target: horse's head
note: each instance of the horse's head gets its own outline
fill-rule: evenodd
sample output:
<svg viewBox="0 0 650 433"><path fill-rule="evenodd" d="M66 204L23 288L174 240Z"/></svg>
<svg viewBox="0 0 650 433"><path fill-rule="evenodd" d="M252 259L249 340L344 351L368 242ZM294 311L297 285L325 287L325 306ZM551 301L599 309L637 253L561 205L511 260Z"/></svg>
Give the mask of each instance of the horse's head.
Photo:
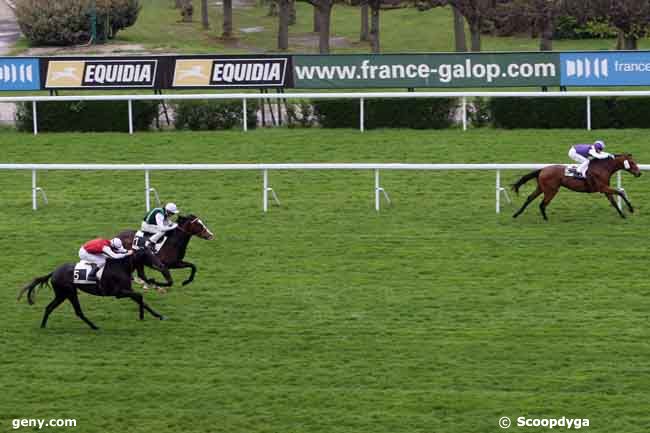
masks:
<svg viewBox="0 0 650 433"><path fill-rule="evenodd" d="M134 251L133 258L134 267L138 267L145 266L152 268L156 270L164 273L167 269L162 261L155 253L151 244Z"/></svg>
<svg viewBox="0 0 650 433"><path fill-rule="evenodd" d="M194 215L190 214L185 216L179 216L177 222L180 229L185 232L191 235L195 235L203 239L209 240L213 240L214 236L213 234L202 221L200 218Z"/></svg>
<svg viewBox="0 0 650 433"><path fill-rule="evenodd" d="M621 165L623 169L631 173L636 177L638 177L642 174L640 169L634 160L631 154L623 153L625 154L619 154L615 155L615 160Z"/></svg>

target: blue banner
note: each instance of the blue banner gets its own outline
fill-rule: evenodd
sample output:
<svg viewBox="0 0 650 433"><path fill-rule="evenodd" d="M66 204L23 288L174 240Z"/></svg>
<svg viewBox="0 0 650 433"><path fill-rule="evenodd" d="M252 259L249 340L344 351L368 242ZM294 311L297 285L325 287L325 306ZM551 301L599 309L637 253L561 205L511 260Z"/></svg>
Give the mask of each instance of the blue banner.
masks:
<svg viewBox="0 0 650 433"><path fill-rule="evenodd" d="M16 91L41 90L39 58L26 58L14 57L10 58L6 58L0 58L0 91Z"/></svg>
<svg viewBox="0 0 650 433"><path fill-rule="evenodd" d="M561 85L566 86L645 86L650 85L650 52L598 52L560 53L561 73Z"/></svg>

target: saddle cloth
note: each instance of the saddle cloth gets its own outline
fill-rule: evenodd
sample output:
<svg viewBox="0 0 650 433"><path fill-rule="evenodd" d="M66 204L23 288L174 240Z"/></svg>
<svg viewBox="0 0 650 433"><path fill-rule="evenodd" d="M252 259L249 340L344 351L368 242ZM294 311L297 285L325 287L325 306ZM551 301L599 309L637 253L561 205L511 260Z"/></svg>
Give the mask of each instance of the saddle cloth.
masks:
<svg viewBox="0 0 650 433"><path fill-rule="evenodd" d="M132 244L132 250L138 250L144 247L147 241L152 235L139 230L135 235ZM157 254L164 244L167 239L164 235L154 247L154 250Z"/></svg>
<svg viewBox="0 0 650 433"><path fill-rule="evenodd" d="M570 165L565 166L564 175L568 177L572 177L580 180L584 180L584 177L580 174L578 173L577 169L578 165L574 164L570 164Z"/></svg>
<svg viewBox="0 0 650 433"><path fill-rule="evenodd" d="M90 273L92 269L92 264L86 261L82 260L75 265L73 276L74 277L73 282L76 284L95 284L100 281L104 270L104 266L99 270L96 275L96 279L88 279Z"/></svg>

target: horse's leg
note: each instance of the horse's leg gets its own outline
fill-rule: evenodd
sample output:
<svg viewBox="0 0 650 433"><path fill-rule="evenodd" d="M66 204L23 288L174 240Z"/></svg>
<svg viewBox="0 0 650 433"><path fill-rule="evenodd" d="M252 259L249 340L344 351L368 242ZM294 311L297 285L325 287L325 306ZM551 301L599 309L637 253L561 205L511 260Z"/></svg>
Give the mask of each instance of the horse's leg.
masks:
<svg viewBox="0 0 650 433"><path fill-rule="evenodd" d="M622 198L625 202L630 212L633 213L634 209L627 197L622 191L613 188L607 185L604 185L599 188L600 192L606 194L610 199L610 203L613 198L613 195L616 195ZM619 212L624 219L625 217L619 210ZM618 210L618 205L617 208Z"/></svg>
<svg viewBox="0 0 650 433"><path fill-rule="evenodd" d="M616 202L616 201L613 194L607 194L608 193L605 194L611 204L622 218L626 218L622 211Z"/></svg>
<svg viewBox="0 0 650 433"><path fill-rule="evenodd" d="M72 304L74 308L76 315L80 318L86 323L94 330L100 329L95 325L87 318L85 316L82 310L79 302L77 292L75 288L68 296L68 298Z"/></svg>
<svg viewBox="0 0 650 433"><path fill-rule="evenodd" d="M47 306L41 323L41 328L45 328L48 320L49 315L51 314L53 310L57 308L61 303L65 301L66 297L58 293L55 293L55 299L50 302Z"/></svg>
<svg viewBox="0 0 650 433"><path fill-rule="evenodd" d="M115 295L118 299L127 297L131 299L138 304L139 308L139 319L142 320L144 319L144 313L145 305L143 301L143 297L141 294L129 289L125 289Z"/></svg>
<svg viewBox="0 0 650 433"><path fill-rule="evenodd" d="M193 263L181 261L181 262L176 263L173 268L176 269L187 268L191 268L191 272L189 277L184 281L182 283L183 287L193 281L197 270L196 266Z"/></svg>
<svg viewBox="0 0 650 433"><path fill-rule="evenodd" d="M553 199L557 193L559 188L557 189L548 191L544 191L544 197L542 201L540 203L539 207L544 220L548 220L546 212L546 208L550 203Z"/></svg>
<svg viewBox="0 0 650 433"><path fill-rule="evenodd" d="M513 218L515 218L519 216L533 200L539 196L542 192L540 188L539 189L539 185L534 192L529 195L525 202L522 206L513 216Z"/></svg>

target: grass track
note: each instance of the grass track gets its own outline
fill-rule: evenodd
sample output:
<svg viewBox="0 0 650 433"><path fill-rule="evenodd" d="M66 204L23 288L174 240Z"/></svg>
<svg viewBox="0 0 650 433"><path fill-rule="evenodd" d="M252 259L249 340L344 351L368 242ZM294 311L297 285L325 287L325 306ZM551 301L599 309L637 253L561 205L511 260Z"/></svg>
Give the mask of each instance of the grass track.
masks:
<svg viewBox="0 0 650 433"><path fill-rule="evenodd" d="M188 256L199 268L196 282L185 288L175 288L166 296L146 295L149 303L172 319L136 321L136 304L81 295L86 315L103 329L95 334L77 319L67 303L52 314L48 330L37 329L44 307L52 295L49 289L41 291L34 307L13 301L19 287L57 264L74 259L80 242L136 225L143 214L142 173L42 173L39 178L52 203L36 212L30 210L29 173L0 172L0 270L1 364L0 431L9 431L12 418L77 418L79 432L103 432L495 432L499 416L590 418L592 432L645 432L650 421L647 411L649 379L647 234L650 177L624 176L624 185L639 212L623 222L604 199L562 192L549 208L550 223L543 223L534 205L518 220L494 213L494 173L383 173L382 180L395 204L378 215L373 211L371 172L274 172L270 178L284 205L263 216L260 207L261 176L257 173L154 173L151 179L164 197L201 216L219 237L213 242L193 240ZM641 164L650 160L650 144L646 131L395 131L261 130L247 133L62 134L32 135L0 133L2 162L563 162L570 143L604 138L612 151L632 151ZM522 173L506 172L503 179L511 183ZM175 272L177 282L187 274Z"/></svg>

